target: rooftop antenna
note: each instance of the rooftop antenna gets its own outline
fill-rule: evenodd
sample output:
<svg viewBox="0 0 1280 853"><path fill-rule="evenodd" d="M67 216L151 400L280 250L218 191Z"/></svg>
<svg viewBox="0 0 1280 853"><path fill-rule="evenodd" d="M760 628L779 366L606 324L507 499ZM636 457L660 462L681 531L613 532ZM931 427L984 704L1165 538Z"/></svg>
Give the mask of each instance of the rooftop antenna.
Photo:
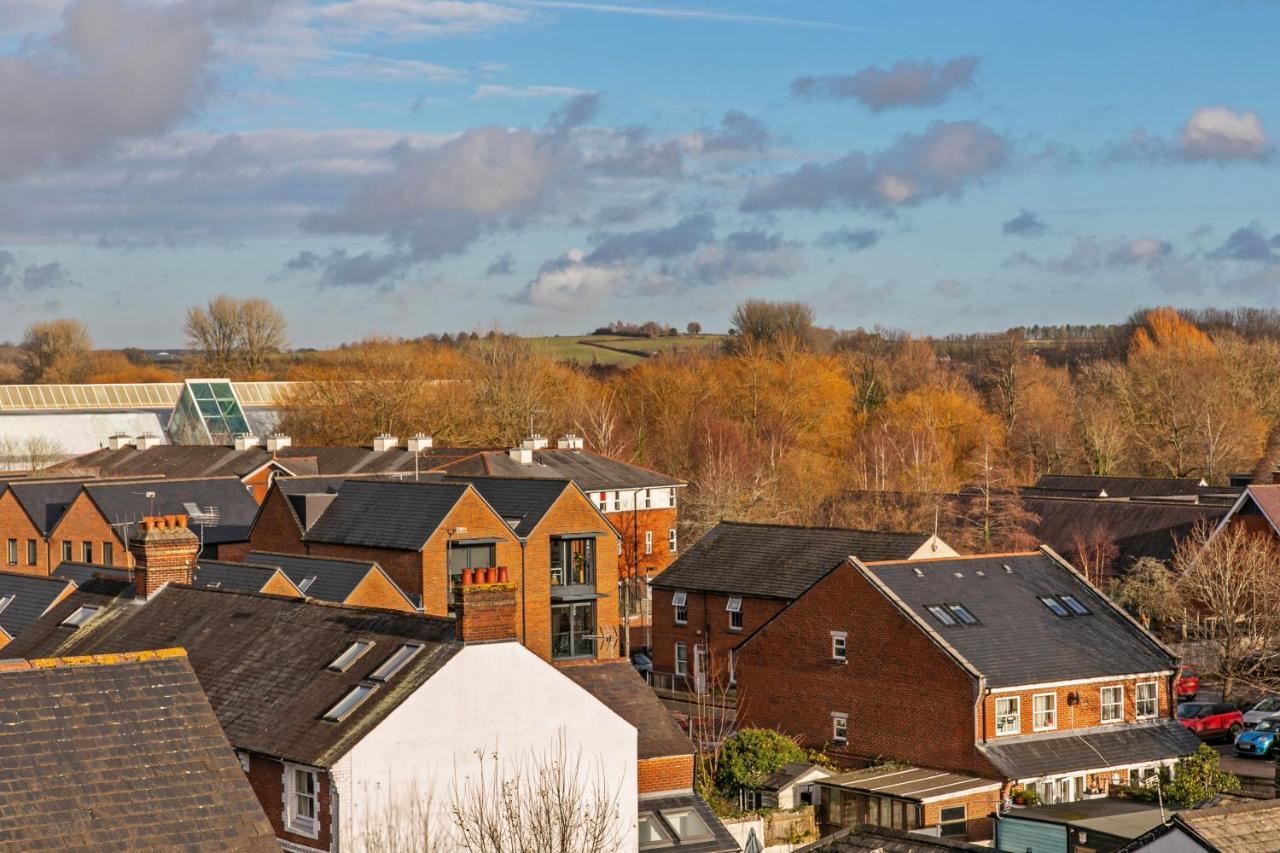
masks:
<svg viewBox="0 0 1280 853"><path fill-rule="evenodd" d="M144 496L150 500L150 506L149 515L153 516L155 515L154 504L156 496L156 491L147 491L145 492L131 492L132 494Z"/></svg>

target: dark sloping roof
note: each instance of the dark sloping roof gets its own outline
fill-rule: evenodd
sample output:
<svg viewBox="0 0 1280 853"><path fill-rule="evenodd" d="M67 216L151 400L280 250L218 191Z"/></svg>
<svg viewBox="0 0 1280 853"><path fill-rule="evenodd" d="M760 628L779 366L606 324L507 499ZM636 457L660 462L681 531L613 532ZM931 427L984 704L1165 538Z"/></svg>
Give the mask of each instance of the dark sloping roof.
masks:
<svg viewBox="0 0 1280 853"><path fill-rule="evenodd" d="M445 482L464 482L472 484L481 495L508 523L514 522L513 531L518 535L526 537L571 485L569 480L516 479L493 477L477 477L467 478L450 476Z"/></svg>
<svg viewBox="0 0 1280 853"><path fill-rule="evenodd" d="M38 482L9 482L8 487L23 508L43 535L48 535L83 488L83 480L70 481Z"/></svg>
<svg viewBox="0 0 1280 853"><path fill-rule="evenodd" d="M311 528L304 535L304 541L403 550L420 550L468 489L468 485L427 482L351 479L340 485L337 496Z"/></svg>
<svg viewBox="0 0 1280 853"><path fill-rule="evenodd" d="M543 449L532 451L533 463L526 465L514 460L504 451L488 451L442 468L452 474L525 478L571 479L584 491L675 486L683 485L681 481L655 471L584 450Z"/></svg>
<svg viewBox="0 0 1280 853"><path fill-rule="evenodd" d="M1245 803L1179 812L1173 822L1191 831L1194 835L1222 853L1269 853L1280 848L1280 800L1268 800L1257 802Z"/></svg>
<svg viewBox="0 0 1280 853"><path fill-rule="evenodd" d="M322 767L330 766L403 699L426 681L462 647L454 642L455 625L452 620L268 596L169 585L140 607L125 589L115 588L115 596L72 594L40 620L11 653L24 656L76 655L168 647L184 647L229 740L238 748ZM322 722L323 715L405 643L421 643L423 650L340 723ZM108 605L104 611L74 632L58 626L77 606L90 600ZM342 673L329 670L328 665L357 640L372 641L375 646Z"/></svg>
<svg viewBox="0 0 1280 853"><path fill-rule="evenodd" d="M908 558L930 538L927 534L907 533L882 533L854 530L726 522L717 525L652 581L654 587L794 599L851 554L866 562Z"/></svg>
<svg viewBox="0 0 1280 853"><path fill-rule="evenodd" d="M866 826L845 829L809 845L797 849L794 853L936 853L940 851L991 851L990 847L981 846L957 840L930 837L887 828Z"/></svg>
<svg viewBox="0 0 1280 853"><path fill-rule="evenodd" d="M174 478L197 478L219 476L244 477L271 461L272 454L260 446L237 451L234 447L214 445L161 445L144 449L131 446L118 449L103 448L59 463L48 470L86 472L105 477L130 477L156 475Z"/></svg>
<svg viewBox="0 0 1280 853"><path fill-rule="evenodd" d="M1203 481L1199 478L1168 478L1046 474L1041 476L1035 484L1035 488L1040 489L1083 492L1099 498L1103 493L1112 498L1129 497L1127 498L1182 496L1196 495L1201 489Z"/></svg>
<svg viewBox="0 0 1280 853"><path fill-rule="evenodd" d="M300 589L305 584L305 594L313 598L340 603L345 601L362 581L377 568L376 562L365 560L348 560L326 557L281 554L255 551L246 556L245 562L278 568ZM313 578L312 583L306 584L307 578Z"/></svg>
<svg viewBox="0 0 1280 853"><path fill-rule="evenodd" d="M165 652L107 664L47 666L0 672L0 789L0 848L18 850L279 850L279 843L185 656Z"/></svg>
<svg viewBox="0 0 1280 853"><path fill-rule="evenodd" d="M251 565L240 563L206 560L201 559L192 575L191 586L220 589L235 592L256 593L261 591L279 571L276 567Z"/></svg>
<svg viewBox="0 0 1280 853"><path fill-rule="evenodd" d="M646 682L627 661L608 661L560 666L561 672L638 729L637 758L643 759L694 754L693 745L672 717L669 711Z"/></svg>
<svg viewBox="0 0 1280 853"><path fill-rule="evenodd" d="M142 483L88 482L84 488L109 523L134 522L148 515L188 514L187 504L194 504L203 509L213 507L219 511L219 520L216 526L204 526L202 534L204 543L213 544L248 541L250 528L259 506L238 477L212 477L186 480L150 480ZM191 527L199 531L200 525L193 520ZM154 499L147 494L154 493Z"/></svg>
<svg viewBox="0 0 1280 853"><path fill-rule="evenodd" d="M14 572L0 572L0 599L13 598L0 612L0 627L11 637L17 637L38 620L57 598L68 590L69 580Z"/></svg>
<svg viewBox="0 0 1280 853"><path fill-rule="evenodd" d="M721 822L702 799L694 794L690 794L641 798L638 805L639 813L693 809L701 818L713 835L712 839L687 841L660 848L678 853L738 853L741 848Z"/></svg>
<svg viewBox="0 0 1280 853"><path fill-rule="evenodd" d="M461 448L433 447L416 454L410 452L402 446L387 451L376 451L369 447L290 447L279 450L276 454L282 465L295 471L293 460L306 460L314 474L331 475L414 473L416 464L417 470L423 472L473 456L487 448Z"/></svg>
<svg viewBox="0 0 1280 853"><path fill-rule="evenodd" d="M98 578L106 578L127 583L131 582L131 571L125 568L104 566L93 564L70 562L62 562L52 570L51 577L69 580L81 588L91 581Z"/></svg>
<svg viewBox="0 0 1280 853"><path fill-rule="evenodd" d="M849 771L823 779L822 784L861 792L892 796L920 802L945 798L969 796L984 791L999 790L1002 783L995 780L911 766L897 764Z"/></svg>
<svg viewBox="0 0 1280 853"><path fill-rule="evenodd" d="M1115 563L1122 568L1143 557L1167 560L1171 558L1178 542L1192 531L1197 522L1216 524L1228 511L1228 506L1127 500L1119 501L1024 497L1023 506L1040 518L1032 530L1034 537L1066 556L1076 551L1078 539L1087 542L1095 530L1104 532L1119 551Z"/></svg>
<svg viewBox="0 0 1280 853"><path fill-rule="evenodd" d="M1160 719L1144 723L1131 723L1087 729L999 739L977 744L979 749L1008 779L1015 780L1067 772L1089 770L1180 757L1195 752L1200 743L1197 737L1174 719Z"/></svg>
<svg viewBox="0 0 1280 853"><path fill-rule="evenodd" d="M1038 553L872 564L864 570L908 607L917 621L932 630L988 679L988 685L993 688L1077 679L1172 670L1176 658L1078 575L1044 553ZM961 603L977 618L979 624L943 626L926 610L929 605ZM1038 597L1071 594L1090 611L1089 615L1062 617L1055 615Z"/></svg>

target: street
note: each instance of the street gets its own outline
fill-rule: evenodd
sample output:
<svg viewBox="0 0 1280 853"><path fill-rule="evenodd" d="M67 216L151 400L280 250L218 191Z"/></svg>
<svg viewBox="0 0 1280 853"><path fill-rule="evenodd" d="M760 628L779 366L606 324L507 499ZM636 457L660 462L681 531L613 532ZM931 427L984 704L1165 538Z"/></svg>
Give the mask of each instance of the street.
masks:
<svg viewBox="0 0 1280 853"><path fill-rule="evenodd" d="M1232 742L1226 741L1211 743L1221 757L1220 764L1222 769L1232 773L1238 777L1273 778L1275 774L1275 762L1269 758L1242 757L1235 755Z"/></svg>

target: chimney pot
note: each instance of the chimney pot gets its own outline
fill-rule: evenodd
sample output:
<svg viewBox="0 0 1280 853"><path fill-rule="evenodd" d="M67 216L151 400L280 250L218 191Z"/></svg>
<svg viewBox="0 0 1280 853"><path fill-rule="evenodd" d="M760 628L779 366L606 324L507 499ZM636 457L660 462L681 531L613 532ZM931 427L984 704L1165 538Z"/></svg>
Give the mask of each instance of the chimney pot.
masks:
<svg viewBox="0 0 1280 853"><path fill-rule="evenodd" d="M566 434L557 440L557 448L564 450L582 450L584 445L583 438L574 434Z"/></svg>

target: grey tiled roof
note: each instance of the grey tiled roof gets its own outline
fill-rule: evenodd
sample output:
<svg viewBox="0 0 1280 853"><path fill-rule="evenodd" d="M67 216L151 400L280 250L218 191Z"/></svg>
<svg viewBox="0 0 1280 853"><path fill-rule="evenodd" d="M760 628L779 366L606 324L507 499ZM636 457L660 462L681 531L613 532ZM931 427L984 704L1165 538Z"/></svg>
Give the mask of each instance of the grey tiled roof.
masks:
<svg viewBox="0 0 1280 853"><path fill-rule="evenodd" d="M48 535L69 506L79 494L83 486L83 482L78 480L73 482L9 482L8 487L23 508L43 535Z"/></svg>
<svg viewBox="0 0 1280 853"><path fill-rule="evenodd" d="M992 688L1077 679L1173 670L1176 659L1107 599L1047 554L1038 553L874 564L865 568L911 610L915 618L938 634L987 678ZM926 609L930 604L962 604L979 620L977 625L941 625ZM1054 615L1037 597L1071 594L1090 611L1090 615L1062 617Z"/></svg>
<svg viewBox="0 0 1280 853"><path fill-rule="evenodd" d="M259 469L272 459L272 454L260 446L239 451L232 447L212 445L162 445L143 449L132 446L118 449L103 448L59 463L47 470L53 471L86 472L105 477L132 477L156 475L174 478L195 478L217 476L245 476Z"/></svg>
<svg viewBox="0 0 1280 853"><path fill-rule="evenodd" d="M1260 801L1178 812L1173 822L1189 829L1201 839L1223 853L1271 853L1280 847L1280 800Z"/></svg>
<svg viewBox="0 0 1280 853"><path fill-rule="evenodd" d="M420 452L415 464L415 455L402 446L386 451L376 451L369 447L291 447L277 451L277 457L282 465L291 470L298 469L297 463L306 460L312 467L312 472L322 475L365 475L403 473L411 474L416 470L423 472L473 456L487 448L462 448L434 447Z"/></svg>
<svg viewBox="0 0 1280 853"><path fill-rule="evenodd" d="M1113 476L1067 475L1046 474L1041 476L1034 485L1038 489L1086 493L1099 497L1103 491L1111 498L1127 497L1159 497L1196 495L1201 488L1199 478L1118 477Z"/></svg>
<svg viewBox="0 0 1280 853"><path fill-rule="evenodd" d="M217 526L205 526L202 533L204 543L211 544L248 541L250 528L259 506L239 478L227 476L184 480L152 480L141 482L87 482L84 488L109 523L135 522L149 515L187 514L186 504L193 503L201 508L216 507L220 516ZM190 526L200 534L199 525L194 522ZM148 492L154 492L154 499L147 496Z"/></svg>
<svg viewBox="0 0 1280 853"><path fill-rule="evenodd" d="M200 560L192 576L191 586L212 588L235 592L260 592L275 575L277 568L222 561Z"/></svg>
<svg viewBox="0 0 1280 853"><path fill-rule="evenodd" d="M1176 758L1195 752L1201 741L1174 719L1160 719L1148 722L991 740L977 747L1008 779L1015 780L1075 771L1081 771Z"/></svg>
<svg viewBox="0 0 1280 853"><path fill-rule="evenodd" d="M526 478L571 479L584 491L673 486L681 485L682 481L643 467L620 461L585 450L544 449L533 451L531 464L525 465L513 459L504 451L488 451L443 467L448 473L475 476L493 476Z"/></svg>
<svg viewBox="0 0 1280 853"><path fill-rule="evenodd" d="M64 579L14 572L0 572L0 600L12 596L12 600L0 612L0 627L12 637L17 637L37 620L69 586L69 582Z"/></svg>
<svg viewBox="0 0 1280 853"><path fill-rule="evenodd" d="M0 795L0 848L7 850L279 850L279 843L185 656L171 658L5 671L0 674Z"/></svg>
<svg viewBox="0 0 1280 853"><path fill-rule="evenodd" d="M420 550L467 490L468 485L431 482L350 479L339 487L337 496L311 528L304 535L304 541L403 550Z"/></svg>
<svg viewBox="0 0 1280 853"><path fill-rule="evenodd" d="M514 531L517 535L526 536L539 522L571 484L568 480L546 480L497 477L449 477L447 482L469 482L494 509L508 522L515 521Z"/></svg>
<svg viewBox="0 0 1280 853"><path fill-rule="evenodd" d="M604 661L560 666L560 671L638 729L637 758L642 759L695 754L693 744L673 719L669 710L628 661Z"/></svg>
<svg viewBox="0 0 1280 853"><path fill-rule="evenodd" d="M1123 570L1140 557L1152 557L1162 560L1170 560L1178 541L1188 535L1198 522L1215 524L1228 513L1230 506L1129 500L1119 501L1024 496L1022 504L1040 519L1030 530L1038 540L1067 556L1077 549L1077 538L1087 540L1095 530L1103 531L1116 546L1118 552L1115 563Z"/></svg>
<svg viewBox="0 0 1280 853"><path fill-rule="evenodd" d="M128 587L97 582L102 593L75 592L52 609L6 655L41 657L91 654L174 647L186 648L193 667L229 740L234 747L327 768L457 652L453 620L267 596L169 585L139 607ZM423 651L340 723L320 723L323 715L405 643L422 643ZM373 641L374 647L342 673L326 669L355 640ZM59 627L68 614L85 603L105 606L104 611L76 631Z"/></svg>
<svg viewBox="0 0 1280 853"><path fill-rule="evenodd" d="M317 556L291 555L255 551L245 556L245 562L253 564L278 567L297 586L301 587L307 578L315 578L307 587L304 593L310 597L337 603L345 602L363 580L372 572L376 571L376 562L365 560L349 560Z"/></svg>
<svg viewBox="0 0 1280 853"><path fill-rule="evenodd" d="M928 534L906 533L883 533L841 529L726 522L719 523L651 582L653 587L767 597L789 600L797 597L851 554L866 562L908 558L928 540Z"/></svg>

